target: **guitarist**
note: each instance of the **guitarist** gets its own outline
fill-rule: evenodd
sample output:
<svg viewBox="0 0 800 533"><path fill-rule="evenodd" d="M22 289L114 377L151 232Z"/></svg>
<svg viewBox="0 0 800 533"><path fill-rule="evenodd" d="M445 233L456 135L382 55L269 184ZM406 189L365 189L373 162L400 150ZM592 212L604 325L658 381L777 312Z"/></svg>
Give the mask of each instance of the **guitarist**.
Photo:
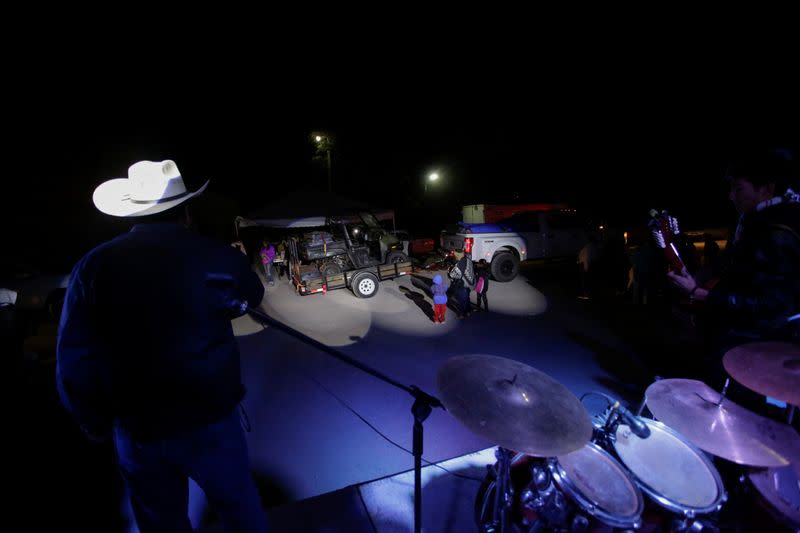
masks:
<svg viewBox="0 0 800 533"><path fill-rule="evenodd" d="M714 362L718 371L722 368L721 357L728 349L741 343L770 339L784 339L800 341L800 319L794 318L800 311L800 197L789 186L797 177L796 162L788 151L773 151L741 157L729 164L727 177L730 182L730 198L740 215L739 223L726 251L726 260L718 276L719 280L711 289L704 288L687 272L668 272L668 278L672 284L696 301L703 302L708 334L719 360Z"/></svg>

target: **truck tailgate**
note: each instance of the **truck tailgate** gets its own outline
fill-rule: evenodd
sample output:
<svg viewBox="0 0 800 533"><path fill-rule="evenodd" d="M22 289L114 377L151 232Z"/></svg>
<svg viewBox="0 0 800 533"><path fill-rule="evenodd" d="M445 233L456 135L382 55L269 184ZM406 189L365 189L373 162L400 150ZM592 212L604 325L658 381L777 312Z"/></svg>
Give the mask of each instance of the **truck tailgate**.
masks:
<svg viewBox="0 0 800 533"><path fill-rule="evenodd" d="M450 233L443 233L441 236L441 246L446 250L462 250L464 245L464 238L462 235Z"/></svg>

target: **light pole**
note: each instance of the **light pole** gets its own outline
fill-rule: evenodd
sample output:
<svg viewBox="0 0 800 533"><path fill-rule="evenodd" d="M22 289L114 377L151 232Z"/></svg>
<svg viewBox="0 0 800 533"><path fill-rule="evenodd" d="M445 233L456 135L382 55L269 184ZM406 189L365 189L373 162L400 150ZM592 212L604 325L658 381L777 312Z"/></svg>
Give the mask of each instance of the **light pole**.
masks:
<svg viewBox="0 0 800 533"><path fill-rule="evenodd" d="M332 169L331 150L333 146L333 140L329 134L318 132L312 133L312 139L316 145L317 157L321 158L323 153L324 153L328 182L328 192L332 193Z"/></svg>
<svg viewBox="0 0 800 533"><path fill-rule="evenodd" d="M424 182L424 192L427 193L428 185L429 182L434 182L438 180L440 176L439 176L438 172L433 172L429 173Z"/></svg>

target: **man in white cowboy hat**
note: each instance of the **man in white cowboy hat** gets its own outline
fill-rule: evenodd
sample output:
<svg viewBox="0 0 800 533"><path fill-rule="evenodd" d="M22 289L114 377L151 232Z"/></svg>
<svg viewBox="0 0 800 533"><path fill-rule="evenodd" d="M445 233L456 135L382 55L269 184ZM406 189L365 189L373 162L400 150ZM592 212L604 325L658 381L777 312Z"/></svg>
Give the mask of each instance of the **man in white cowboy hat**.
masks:
<svg viewBox="0 0 800 533"><path fill-rule="evenodd" d="M249 467L246 441L240 422L239 404L243 397L239 353L230 322L233 315L227 302L237 298L258 306L264 294L263 286L243 255L226 244L210 240L189 231L187 201L203 191L209 183L192 192L188 191L174 161L140 161L129 167L127 178L109 180L97 187L92 200L101 212L119 217L138 217L131 231L93 249L76 264L71 276L62 314L57 347L57 385L63 404L91 439L113 438L120 468L129 492L139 531L192 531L187 515L188 477L197 482L229 531L266 531L266 520Z"/></svg>

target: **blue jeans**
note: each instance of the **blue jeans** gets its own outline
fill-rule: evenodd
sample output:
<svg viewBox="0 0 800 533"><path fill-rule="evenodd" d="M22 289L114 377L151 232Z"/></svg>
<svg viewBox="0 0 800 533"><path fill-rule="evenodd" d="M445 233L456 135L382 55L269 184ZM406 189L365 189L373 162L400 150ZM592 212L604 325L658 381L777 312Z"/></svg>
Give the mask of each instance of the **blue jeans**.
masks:
<svg viewBox="0 0 800 533"><path fill-rule="evenodd" d="M148 441L139 441L117 426L114 430L114 439L120 471L128 487L134 514L141 533L158 532L190 533L192 529L188 516L189 477L198 484L225 527L225 531L263 533L268 531L266 517L249 466L246 443L237 408L231 414L217 422L177 437Z"/></svg>
<svg viewBox="0 0 800 533"><path fill-rule="evenodd" d="M266 262L268 263L263 263L263 268L264 266L266 281L272 284L273 280L273 263L271 262Z"/></svg>

